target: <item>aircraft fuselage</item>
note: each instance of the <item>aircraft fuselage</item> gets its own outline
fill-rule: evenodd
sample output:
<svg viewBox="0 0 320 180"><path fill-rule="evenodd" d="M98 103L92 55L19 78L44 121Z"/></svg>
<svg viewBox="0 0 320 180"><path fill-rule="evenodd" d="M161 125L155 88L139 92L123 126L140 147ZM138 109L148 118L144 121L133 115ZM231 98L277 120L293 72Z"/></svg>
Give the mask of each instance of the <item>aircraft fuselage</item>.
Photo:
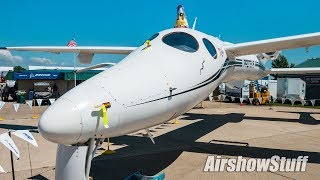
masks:
<svg viewBox="0 0 320 180"><path fill-rule="evenodd" d="M102 138L119 136L157 125L172 119L186 112L208 97L211 92L222 82L245 79L254 80L265 76L264 67L255 55L251 55L239 57L228 57L223 47L223 41L211 36L195 30L184 28L175 28L159 32L148 42L138 48L116 65L84 82L61 97L45 111L39 122L40 133L48 140L56 143L69 145L83 143L92 138ZM102 119L101 105L106 102L110 102L111 107L107 109L108 128L104 127ZM179 42L185 35L194 37L188 42ZM208 50L208 41L213 45L214 49ZM167 37L173 34L176 36Z"/></svg>

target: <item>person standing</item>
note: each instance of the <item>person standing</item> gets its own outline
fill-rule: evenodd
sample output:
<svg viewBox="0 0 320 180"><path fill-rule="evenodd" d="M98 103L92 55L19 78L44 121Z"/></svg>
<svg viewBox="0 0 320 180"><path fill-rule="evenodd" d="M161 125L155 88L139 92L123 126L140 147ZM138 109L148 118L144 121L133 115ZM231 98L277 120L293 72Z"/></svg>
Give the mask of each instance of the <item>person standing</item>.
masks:
<svg viewBox="0 0 320 180"><path fill-rule="evenodd" d="M0 100L3 101L3 85L1 85L0 90Z"/></svg>
<svg viewBox="0 0 320 180"><path fill-rule="evenodd" d="M55 82L52 88L53 94L53 98L58 98L59 96L58 90L58 86L56 84Z"/></svg>
<svg viewBox="0 0 320 180"><path fill-rule="evenodd" d="M8 101L9 93L10 89L8 85L6 83L6 85L3 90L3 95L4 101Z"/></svg>

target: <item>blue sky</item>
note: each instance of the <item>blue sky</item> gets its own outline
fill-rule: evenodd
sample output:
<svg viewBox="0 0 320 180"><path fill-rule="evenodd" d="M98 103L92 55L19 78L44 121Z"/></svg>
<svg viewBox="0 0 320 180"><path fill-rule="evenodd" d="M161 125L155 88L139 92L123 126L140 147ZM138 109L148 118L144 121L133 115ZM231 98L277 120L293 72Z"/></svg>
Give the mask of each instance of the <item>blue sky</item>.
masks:
<svg viewBox="0 0 320 180"><path fill-rule="evenodd" d="M127 46L137 46L144 42L148 37L156 32L173 27L176 15L176 7L180 4L184 5L190 25L196 16L198 17L197 29L211 35L220 36L222 40L237 43L314 32L320 31L320 15L319 10L320 2L313 0L298 1L294 0L280 0L258 1L254 0L230 1L217 1L203 0L191 1L174 0L152 1L148 0L132 1L107 1L103 0L89 1L57 0L53 1L39 0L27 1L23 0L1 1L0 14L2 24L0 28L0 46L52 45L65 45L75 35L78 45ZM23 52L12 52L12 56L8 55L0 55L0 66L17 65L55 65L72 66L73 54L62 54L58 55L49 53ZM304 49L286 51L282 52L290 61L297 64L303 62L306 58L320 57L320 47L315 47L307 54ZM95 55L93 63L110 62L118 62L125 56L113 55Z"/></svg>

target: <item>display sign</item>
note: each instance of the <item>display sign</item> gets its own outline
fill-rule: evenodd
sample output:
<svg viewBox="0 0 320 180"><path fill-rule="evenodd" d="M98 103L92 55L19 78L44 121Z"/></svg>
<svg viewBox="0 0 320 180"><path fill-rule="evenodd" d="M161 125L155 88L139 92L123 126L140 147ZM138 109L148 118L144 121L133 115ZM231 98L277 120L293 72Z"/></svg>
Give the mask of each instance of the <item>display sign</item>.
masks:
<svg viewBox="0 0 320 180"><path fill-rule="evenodd" d="M60 72L14 72L13 76L14 80L18 80L25 79L25 80L32 79L59 79L60 77Z"/></svg>

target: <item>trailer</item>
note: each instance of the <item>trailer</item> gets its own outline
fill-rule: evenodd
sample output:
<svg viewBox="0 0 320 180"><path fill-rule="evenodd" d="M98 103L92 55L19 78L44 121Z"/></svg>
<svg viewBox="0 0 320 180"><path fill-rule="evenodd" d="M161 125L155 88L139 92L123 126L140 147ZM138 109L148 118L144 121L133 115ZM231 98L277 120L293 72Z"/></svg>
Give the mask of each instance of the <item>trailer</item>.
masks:
<svg viewBox="0 0 320 180"><path fill-rule="evenodd" d="M280 97L290 99L305 99L306 91L306 82L299 78L278 78L277 83L277 97Z"/></svg>
<svg viewBox="0 0 320 180"><path fill-rule="evenodd" d="M268 84L267 85L268 91L270 92L270 96L272 96L274 98L278 97L277 96L277 80L269 80Z"/></svg>

